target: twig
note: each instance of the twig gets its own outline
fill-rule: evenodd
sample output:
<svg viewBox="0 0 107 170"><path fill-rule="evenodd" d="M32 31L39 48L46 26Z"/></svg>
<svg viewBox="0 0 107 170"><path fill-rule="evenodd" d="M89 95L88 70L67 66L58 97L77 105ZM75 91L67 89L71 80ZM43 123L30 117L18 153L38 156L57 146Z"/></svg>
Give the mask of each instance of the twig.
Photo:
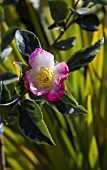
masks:
<svg viewBox="0 0 107 170"><path fill-rule="evenodd" d="M4 145L3 136L1 134L0 139L0 170L5 170L5 160L4 149Z"/></svg>
<svg viewBox="0 0 107 170"><path fill-rule="evenodd" d="M64 31L59 34L59 35L55 40L49 47L48 51L50 51L57 42L67 30L74 22L75 24L76 19L73 20L66 26Z"/></svg>

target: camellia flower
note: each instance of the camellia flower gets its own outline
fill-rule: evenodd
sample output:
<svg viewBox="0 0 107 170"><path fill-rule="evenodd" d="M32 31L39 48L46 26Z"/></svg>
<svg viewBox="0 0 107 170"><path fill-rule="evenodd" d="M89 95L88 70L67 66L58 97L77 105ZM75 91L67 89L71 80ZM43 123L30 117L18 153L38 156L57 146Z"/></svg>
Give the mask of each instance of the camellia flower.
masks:
<svg viewBox="0 0 107 170"><path fill-rule="evenodd" d="M37 49L33 52L29 58L29 64L31 67L31 69L25 74L24 78L25 82L24 86L29 90L35 95L38 96L42 95L44 99L51 101L56 101L60 99L64 93L65 88L64 84L64 80L67 79L67 76L69 72L69 69L66 63L67 62L61 62L54 66L54 56L50 53L46 51L39 48L35 48Z"/></svg>

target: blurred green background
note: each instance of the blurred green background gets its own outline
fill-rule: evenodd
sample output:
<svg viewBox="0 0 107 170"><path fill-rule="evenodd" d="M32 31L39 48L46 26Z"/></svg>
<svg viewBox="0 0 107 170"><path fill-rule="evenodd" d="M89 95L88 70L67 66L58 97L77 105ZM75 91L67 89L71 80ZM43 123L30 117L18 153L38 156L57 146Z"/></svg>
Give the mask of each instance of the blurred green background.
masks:
<svg viewBox="0 0 107 170"><path fill-rule="evenodd" d="M77 100L79 104L83 105L88 111L88 115L73 115L63 116L59 114L46 104L42 108L44 119L55 143L56 143L56 146L52 147L51 146L39 145L30 141L23 136L20 132L18 128L17 122L13 125L7 126L5 127L4 136L4 141L6 162L7 170L107 170L107 101L107 34L107 7L103 7L105 8L105 13L100 13L101 21L98 31L94 32L88 32L80 28L77 24L73 24L66 32L62 37L63 40L72 36L76 36L77 39L76 44L71 50L65 51L60 51L53 49L52 50L55 56L55 59L59 61L67 60L74 52L95 42L99 39L104 36L105 40L104 46L103 46L93 62L86 67L79 70L71 73L65 83L67 88L74 96ZM41 42L43 49L47 50L50 44L52 44L59 34L59 30L49 30L48 28L53 22L51 17L49 8L48 4L46 0L35 0L34 2L29 0L22 0L15 5L9 5L5 7L5 19L2 23L2 31L3 35L10 27L16 26L22 29L26 29L36 34ZM15 66L12 61L23 61L16 47L15 39L11 44L13 50L11 54L9 55L7 60L3 61L0 65L0 74L9 71L19 74L19 70ZM12 83L8 86L13 94L15 83ZM98 5L92 9L98 11L101 7L101 5ZM73 0L66 0L73 7L74 1Z"/></svg>

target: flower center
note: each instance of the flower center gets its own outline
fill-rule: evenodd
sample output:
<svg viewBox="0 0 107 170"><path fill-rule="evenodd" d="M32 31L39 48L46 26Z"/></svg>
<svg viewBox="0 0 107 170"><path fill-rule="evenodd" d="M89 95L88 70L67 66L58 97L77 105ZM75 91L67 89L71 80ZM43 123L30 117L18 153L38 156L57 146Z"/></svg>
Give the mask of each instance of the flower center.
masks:
<svg viewBox="0 0 107 170"><path fill-rule="evenodd" d="M36 80L36 84L37 82L38 87L42 89L50 87L53 83L55 78L54 75L54 73L52 69L48 67L45 67L43 68L39 71L36 72L36 78L35 76Z"/></svg>

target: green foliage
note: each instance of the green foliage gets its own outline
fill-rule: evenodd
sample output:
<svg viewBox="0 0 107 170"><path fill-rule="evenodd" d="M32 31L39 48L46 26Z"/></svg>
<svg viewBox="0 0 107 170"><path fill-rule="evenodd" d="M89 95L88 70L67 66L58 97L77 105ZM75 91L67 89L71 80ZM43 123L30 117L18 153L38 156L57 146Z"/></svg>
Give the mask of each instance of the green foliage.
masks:
<svg viewBox="0 0 107 170"><path fill-rule="evenodd" d="M3 0L3 5L7 5L16 3L20 0Z"/></svg>
<svg viewBox="0 0 107 170"><path fill-rule="evenodd" d="M85 2L91 2L95 4L98 4L107 5L107 0L85 0Z"/></svg>
<svg viewBox="0 0 107 170"><path fill-rule="evenodd" d="M65 40L62 40L58 42L54 45L55 48L59 50L68 50L74 46L75 46L76 41L76 37L72 37Z"/></svg>
<svg viewBox="0 0 107 170"><path fill-rule="evenodd" d="M88 31L97 31L98 30L98 26L100 22L99 21L98 17L96 15L92 14L87 14L89 15L84 15L81 17L77 17L79 18L75 21L80 25L80 27Z"/></svg>
<svg viewBox="0 0 107 170"><path fill-rule="evenodd" d="M0 6L0 21L1 23L4 19L4 10L2 6Z"/></svg>
<svg viewBox="0 0 107 170"><path fill-rule="evenodd" d="M99 40L95 43L96 44L90 45L90 46L80 50L75 53L74 54L73 56L68 59L67 63L70 70L71 71L73 71L79 69L84 66L85 66L94 59L94 58L99 51L101 47L104 43L104 38L103 38Z"/></svg>
<svg viewBox="0 0 107 170"><path fill-rule="evenodd" d="M10 44L13 39L15 35L15 33L18 28L14 27L12 28L11 28L3 35L2 40L1 47L1 51L2 51Z"/></svg>
<svg viewBox="0 0 107 170"><path fill-rule="evenodd" d="M80 8L76 9L78 10L72 10L75 11L78 15L82 15L88 13L90 10L90 8L84 7Z"/></svg>
<svg viewBox="0 0 107 170"><path fill-rule="evenodd" d="M26 31L22 30L20 30L16 31L16 35L15 33L17 47L19 51L25 60L26 61L28 62L28 59L32 52L37 48L41 48L41 45L38 39L35 34L34 34L30 32L25 30Z"/></svg>
<svg viewBox="0 0 107 170"><path fill-rule="evenodd" d="M48 130L44 122L42 117L42 113L39 107L34 101L26 99L27 100L23 100L18 104L17 108L18 106L19 120L19 126L23 134L29 138L30 139L37 142L38 143L45 144L54 145L54 142L52 140Z"/></svg>
<svg viewBox="0 0 107 170"><path fill-rule="evenodd" d="M17 74L13 73L14 72L6 71L8 72L1 73L0 76L0 80L1 82L2 80L5 85L10 84L13 82L17 81L18 79L18 78Z"/></svg>
<svg viewBox="0 0 107 170"><path fill-rule="evenodd" d="M1 80L0 85L0 103L3 103L1 104L6 103L7 103L11 101L11 98L10 93L8 89L3 83Z"/></svg>
<svg viewBox="0 0 107 170"><path fill-rule="evenodd" d="M87 113L86 109L82 106L78 105L78 103L74 97L68 92L66 91L62 98L61 99L61 100L54 102L49 102L49 103L55 111L59 112L59 113L67 115L68 114L85 114Z"/></svg>
<svg viewBox="0 0 107 170"><path fill-rule="evenodd" d="M59 0L61 1L54 1L48 0L48 1L50 8L51 14L54 21L59 22L63 21L67 16L69 11L69 5L64 1Z"/></svg>

